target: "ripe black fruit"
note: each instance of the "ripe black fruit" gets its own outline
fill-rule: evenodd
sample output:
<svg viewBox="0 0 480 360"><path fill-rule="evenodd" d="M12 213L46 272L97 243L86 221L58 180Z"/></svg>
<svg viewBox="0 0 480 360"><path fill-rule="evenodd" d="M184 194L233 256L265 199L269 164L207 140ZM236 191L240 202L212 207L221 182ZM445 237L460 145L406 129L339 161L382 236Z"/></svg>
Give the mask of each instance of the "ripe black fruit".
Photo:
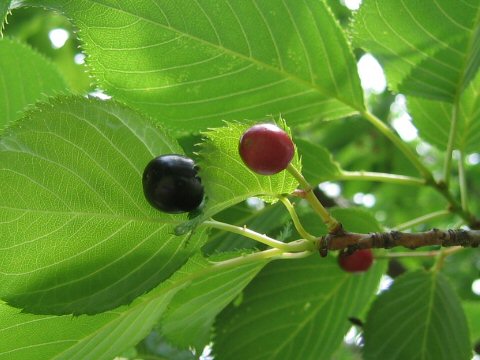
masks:
<svg viewBox="0 0 480 360"><path fill-rule="evenodd" d="M239 145L239 153L244 163L253 171L259 174L266 175L273 175L287 168L294 155L294 145L289 135L284 131L275 125L266 123L255 125L248 129L241 137Z"/></svg>
<svg viewBox="0 0 480 360"><path fill-rule="evenodd" d="M155 208L168 213L176 213L189 212L198 208L203 201L204 191L201 181L197 173L197 169L193 160L184 156L175 154L170 154L157 157L150 161L146 167L143 174L143 186L144 194L149 203Z"/></svg>

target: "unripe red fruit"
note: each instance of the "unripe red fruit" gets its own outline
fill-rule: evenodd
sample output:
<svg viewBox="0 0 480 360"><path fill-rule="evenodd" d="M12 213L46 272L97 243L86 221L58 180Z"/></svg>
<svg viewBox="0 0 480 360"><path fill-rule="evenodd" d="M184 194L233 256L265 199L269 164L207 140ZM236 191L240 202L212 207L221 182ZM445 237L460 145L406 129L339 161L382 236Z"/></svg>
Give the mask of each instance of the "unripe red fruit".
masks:
<svg viewBox="0 0 480 360"><path fill-rule="evenodd" d="M275 125L266 123L255 125L248 129L241 137L239 145L239 153L244 163L253 171L262 175L273 175L285 169L292 159L295 151L293 142L287 133Z"/></svg>
<svg viewBox="0 0 480 360"><path fill-rule="evenodd" d="M369 249L364 249L360 250L356 250L353 254L349 254L344 252L340 252L338 258L338 262L341 268L348 272L360 272L367 271L371 266L373 262L373 252Z"/></svg>

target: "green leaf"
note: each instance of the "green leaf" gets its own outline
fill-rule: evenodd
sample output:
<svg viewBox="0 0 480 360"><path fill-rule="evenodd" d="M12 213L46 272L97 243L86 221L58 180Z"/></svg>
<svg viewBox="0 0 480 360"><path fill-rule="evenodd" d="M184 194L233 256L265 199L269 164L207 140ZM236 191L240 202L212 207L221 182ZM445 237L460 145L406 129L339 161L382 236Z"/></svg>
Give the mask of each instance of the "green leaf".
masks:
<svg viewBox="0 0 480 360"><path fill-rule="evenodd" d="M245 226L259 233L266 234L272 234L272 230L279 228L289 221L289 215L282 204L277 202L275 205L267 205L259 211L245 202L242 202L225 210L214 217L219 221L239 226ZM245 249L252 249L258 247L259 243L253 240L240 235L218 230L213 230L209 235L208 243L201 249L207 254Z"/></svg>
<svg viewBox="0 0 480 360"><path fill-rule="evenodd" d="M296 188L298 182L285 170L271 176L258 175L251 171L242 161L238 152L238 146L241 136L250 126L245 124L232 123L220 128L212 129L205 133L206 138L200 151L201 159L199 163L200 169L200 175L204 184L207 201L205 211L205 217L211 216L228 207L253 196L260 196L271 202L276 201L276 195L293 192ZM300 170L301 166L296 152L292 161L293 165Z"/></svg>
<svg viewBox="0 0 480 360"><path fill-rule="evenodd" d="M341 169L338 163L334 161L330 152L324 147L304 139L300 139L296 138L295 142L302 161L303 174L307 180L312 184L317 184L326 181L335 179L339 174L340 176Z"/></svg>
<svg viewBox="0 0 480 360"><path fill-rule="evenodd" d="M33 5L43 4L58 9L71 18L79 29L92 73L109 93L147 112L172 127L191 130L220 125L222 120L248 119L260 121L268 114L284 116L294 123L326 118L337 118L364 109L362 92L356 69L356 64L345 35L329 9L323 1L312 0L279 2L275 0L238 2L225 0L192 2L188 0L145 2L140 6L135 2L122 2L83 0L70 2L46 0L29 2Z"/></svg>
<svg viewBox="0 0 480 360"><path fill-rule="evenodd" d="M480 301L470 300L472 301L463 301L462 304L466 317L468 321L471 337L472 343L474 344L480 341Z"/></svg>
<svg viewBox="0 0 480 360"><path fill-rule="evenodd" d="M291 261L278 261L267 266L244 291L243 300L240 306L229 306L221 315L216 325L217 333L214 343L214 351L217 359L328 359L342 342L343 337L351 325L347 317L360 315L374 294L383 270L383 266L375 267L362 275L345 273L338 267L335 257L323 258L312 256L306 259Z"/></svg>
<svg viewBox="0 0 480 360"><path fill-rule="evenodd" d="M3 36L3 30L6 23L6 19L8 14L8 11L10 6L11 0L0 0L0 37Z"/></svg>
<svg viewBox="0 0 480 360"><path fill-rule="evenodd" d="M453 105L449 103L434 101L412 97L408 97L408 107L416 127L417 127L422 138L442 150L446 150L448 142L452 119ZM458 109L458 126L456 135L455 148L467 152L480 152L480 71L477 76L462 95L459 102Z"/></svg>
<svg viewBox="0 0 480 360"><path fill-rule="evenodd" d="M4 127L8 122L20 118L22 110L27 106L33 104L49 95L66 91L66 84L55 66L48 60L25 44L9 39L0 39L0 129Z"/></svg>
<svg viewBox="0 0 480 360"><path fill-rule="evenodd" d="M347 317L360 317L375 294L381 276L385 270L386 262L377 262L368 272L361 274L346 273L341 270L334 255L324 258L315 255L302 260L288 261L276 261L266 266L244 291L243 300L239 306L231 305L220 315L216 325L216 336L214 342L214 351L217 359L329 359L342 342L344 336L351 325ZM344 224L346 228L352 231L361 231L366 227L374 231L379 226L373 218L366 215L362 221L356 222L356 214L348 209L343 209L335 214Z"/></svg>
<svg viewBox="0 0 480 360"><path fill-rule="evenodd" d="M141 178L144 167L155 156L166 153L181 153L179 146L150 121L126 107L111 101L107 102L79 97L68 97L55 99L39 105L6 131L0 141L0 206L2 243L0 249L1 268L0 279L0 295L8 303L37 313L74 314L101 312L129 302L146 291L151 289L175 272L203 242L202 232L179 237L173 235L174 226L186 220L186 215L173 215L162 213L150 207L143 195Z"/></svg>
<svg viewBox="0 0 480 360"><path fill-rule="evenodd" d="M416 271L397 278L391 288L380 295L373 304L364 329L365 339L364 355L366 360L371 359L423 359L448 360L452 359L465 360L472 359L467 323L459 299L442 274L432 272Z"/></svg>
<svg viewBox="0 0 480 360"><path fill-rule="evenodd" d="M347 231L363 233L376 232L382 231L382 228L375 219L372 214L361 208L331 208L329 210L333 217L339 220ZM318 236L326 234L327 230L323 222L319 221L318 214L314 213L311 211L301 216L301 222L309 232Z"/></svg>
<svg viewBox="0 0 480 360"><path fill-rule="evenodd" d="M198 359L191 350L179 349L173 346L162 335L156 331L152 331L145 339L132 350L132 354L124 360L136 360L140 359L151 360L193 360Z"/></svg>
<svg viewBox="0 0 480 360"><path fill-rule="evenodd" d="M166 309L167 305L176 293L196 279L206 280L209 276L215 279L221 271L229 272L225 267L214 266L201 256L194 256L178 271L174 275L152 291L138 298L129 306L125 306L93 316L82 315L77 317L67 316L53 316L26 314L0 303L0 360L48 359L63 360L82 360L87 359L104 360L110 360L135 345L148 335ZM250 273L253 263L238 264L234 271ZM256 262L257 265L263 262Z"/></svg>
<svg viewBox="0 0 480 360"><path fill-rule="evenodd" d="M433 2L410 0L365 0L356 15L353 29L356 43L377 57L384 66L390 86L394 91L410 95L450 102L463 91L476 74L480 61L480 2L476 0L464 1L438 0Z"/></svg>
<svg viewBox="0 0 480 360"><path fill-rule="evenodd" d="M177 294L170 304L168 310L161 321L161 329L163 334L175 345L182 348L194 347L199 354L210 341L211 329L215 318L243 289L257 274L267 262L261 262L219 271L213 276L207 277L193 281L191 285ZM217 261L226 260L227 256L217 256L211 260ZM234 255L240 256L241 252Z"/></svg>

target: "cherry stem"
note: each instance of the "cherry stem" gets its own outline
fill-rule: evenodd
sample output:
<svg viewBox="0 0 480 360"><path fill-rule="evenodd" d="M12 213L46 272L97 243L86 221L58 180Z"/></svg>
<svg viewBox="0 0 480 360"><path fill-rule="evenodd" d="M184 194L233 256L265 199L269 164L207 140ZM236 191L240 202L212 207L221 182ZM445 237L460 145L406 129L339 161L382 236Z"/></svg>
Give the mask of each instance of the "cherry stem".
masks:
<svg viewBox="0 0 480 360"><path fill-rule="evenodd" d="M383 259L402 258L425 257L434 257L439 255L442 251L438 250L431 250L433 251L413 252L415 251L409 252L396 252L390 253L383 255L375 255L375 259ZM451 248L443 250L444 254L452 254L464 248L460 246L456 246Z"/></svg>
<svg viewBox="0 0 480 360"><path fill-rule="evenodd" d="M295 227L297 231L303 238L307 240L314 241L316 240L316 237L311 234L307 232L301 223L292 203L285 197L280 195L279 200L282 202L289 213L293 221Z"/></svg>
<svg viewBox="0 0 480 360"><path fill-rule="evenodd" d="M342 228L342 226L324 207L318 199L313 192L313 188L298 170L290 163L286 169L298 182L301 188L305 193L304 198L307 200L314 210L321 218L326 225L329 233L332 234L340 232Z"/></svg>
<svg viewBox="0 0 480 360"><path fill-rule="evenodd" d="M246 226L242 227L237 226L226 223L220 222L212 219L208 221L203 221L202 225L217 229L234 233L241 235L266 245L280 250L283 252L292 252L313 251L312 241L303 240L303 239L295 241L289 243L285 243L272 238L264 234L259 233L247 228Z"/></svg>
<svg viewBox="0 0 480 360"><path fill-rule="evenodd" d="M392 230L402 231L427 222L442 217L450 215L450 211L448 210L441 210L439 211L433 212L416 218L395 226Z"/></svg>

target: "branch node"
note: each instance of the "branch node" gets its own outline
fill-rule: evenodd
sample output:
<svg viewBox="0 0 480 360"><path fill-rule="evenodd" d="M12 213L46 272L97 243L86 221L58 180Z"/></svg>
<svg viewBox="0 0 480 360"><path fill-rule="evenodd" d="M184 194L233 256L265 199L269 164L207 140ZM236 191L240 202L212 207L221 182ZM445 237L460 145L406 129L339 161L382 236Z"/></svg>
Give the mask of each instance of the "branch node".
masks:
<svg viewBox="0 0 480 360"><path fill-rule="evenodd" d="M325 257L328 255L328 251L330 240L330 235L326 235L321 237L319 243L319 253L321 257Z"/></svg>

